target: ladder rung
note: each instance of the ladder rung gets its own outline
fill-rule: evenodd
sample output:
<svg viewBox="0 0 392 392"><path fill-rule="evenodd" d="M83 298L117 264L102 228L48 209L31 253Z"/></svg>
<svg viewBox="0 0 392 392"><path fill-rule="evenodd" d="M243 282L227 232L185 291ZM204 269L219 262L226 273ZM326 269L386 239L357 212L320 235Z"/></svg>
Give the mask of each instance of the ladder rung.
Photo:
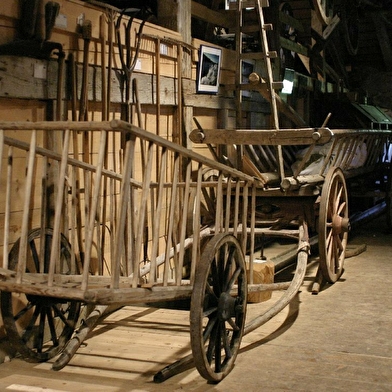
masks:
<svg viewBox="0 0 392 392"><path fill-rule="evenodd" d="M240 58L246 60L260 60L266 58L266 54L261 52L245 52L240 55Z"/></svg>
<svg viewBox="0 0 392 392"><path fill-rule="evenodd" d="M249 52L241 53L240 58L249 60L254 59L254 60L263 59L267 57L272 58L277 58L278 56L276 51L271 51L266 54L267 53L257 52Z"/></svg>
<svg viewBox="0 0 392 392"><path fill-rule="evenodd" d="M255 7L256 3L256 1L254 0L229 0L229 10L237 10L238 8L238 4L237 6L238 1L241 1L242 8L244 8ZM269 7L269 1L267 0L260 0L260 3L261 7Z"/></svg>
<svg viewBox="0 0 392 392"><path fill-rule="evenodd" d="M256 24L252 25L242 26L241 28L241 32L245 33L249 33L258 32L261 30L260 27L260 25ZM273 25L271 24L264 24L262 28L266 31L272 31L273 29Z"/></svg>
<svg viewBox="0 0 392 392"><path fill-rule="evenodd" d="M272 82L272 86L274 90L279 90L283 89L284 85L283 86L283 82L279 82L281 81L277 82Z"/></svg>
<svg viewBox="0 0 392 392"><path fill-rule="evenodd" d="M277 58L278 56L277 52L275 51L272 51L268 52L268 57L271 58Z"/></svg>
<svg viewBox="0 0 392 392"><path fill-rule="evenodd" d="M262 28L266 31L272 31L273 29L273 25L269 23L265 24L264 24Z"/></svg>
<svg viewBox="0 0 392 392"><path fill-rule="evenodd" d="M267 90L268 89L268 85L265 81L261 83L243 83L239 85L231 84L225 84L224 88L225 88L226 91L232 91L236 90L247 91ZM275 90L281 90L283 87L283 82L273 82L271 87Z"/></svg>
<svg viewBox="0 0 392 392"><path fill-rule="evenodd" d="M268 88L268 84L265 82L261 82L263 83L257 83L241 84L240 86L240 90L264 90ZM281 90L283 87L283 82L272 82L272 88L275 90Z"/></svg>
<svg viewBox="0 0 392 392"><path fill-rule="evenodd" d="M255 0L240 0L242 4L242 8L248 8L255 7L256 4Z"/></svg>
<svg viewBox="0 0 392 392"><path fill-rule="evenodd" d="M241 31L243 33L248 33L246 34L257 32L261 31L260 30L260 26L255 24L256 25L252 25L242 26Z"/></svg>

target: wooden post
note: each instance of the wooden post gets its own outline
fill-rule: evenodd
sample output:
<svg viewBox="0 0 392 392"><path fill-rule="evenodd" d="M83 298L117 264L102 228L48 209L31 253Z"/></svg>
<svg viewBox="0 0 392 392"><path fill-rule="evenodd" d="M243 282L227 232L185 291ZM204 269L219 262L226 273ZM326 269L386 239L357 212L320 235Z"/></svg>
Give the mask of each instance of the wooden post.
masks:
<svg viewBox="0 0 392 392"><path fill-rule="evenodd" d="M158 2L158 15L161 24L168 28L174 29L181 33L183 42L188 45L190 45L192 41L191 30L191 0L173 1L167 1ZM192 64L191 51L179 45L177 50L181 50L184 52L177 57L182 60L178 68L178 77L181 82L181 93L178 97L178 123L182 129L179 129L180 135L180 144L186 147L190 147L189 134L192 128L193 110L193 106L182 106L182 95L186 93L185 89L187 84L183 83L184 79L190 79L192 75Z"/></svg>

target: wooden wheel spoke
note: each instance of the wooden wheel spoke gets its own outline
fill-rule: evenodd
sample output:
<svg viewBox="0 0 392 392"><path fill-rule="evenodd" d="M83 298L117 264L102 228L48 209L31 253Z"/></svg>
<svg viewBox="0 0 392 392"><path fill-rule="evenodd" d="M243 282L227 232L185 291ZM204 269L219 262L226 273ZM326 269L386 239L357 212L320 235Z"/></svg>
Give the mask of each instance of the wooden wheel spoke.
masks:
<svg viewBox="0 0 392 392"><path fill-rule="evenodd" d="M232 353L230 345L230 341L229 334L226 328L225 327L225 323L222 323L222 345L224 349L226 359L230 359L232 357Z"/></svg>
<svg viewBox="0 0 392 392"><path fill-rule="evenodd" d="M239 266L234 272L226 286L224 291L227 292L229 292L232 288L240 275L242 271L242 270Z"/></svg>
<svg viewBox="0 0 392 392"><path fill-rule="evenodd" d="M30 310L34 307L33 306L31 302L28 302L26 306L16 314L13 318L16 323L21 317L22 317Z"/></svg>
<svg viewBox="0 0 392 392"><path fill-rule="evenodd" d="M211 364L215 354L215 348L219 333L219 324L220 324L218 319L217 318L212 326L208 342L208 347L206 353L206 357L209 364Z"/></svg>
<svg viewBox="0 0 392 392"><path fill-rule="evenodd" d="M342 212L345 211L346 206L346 202L344 200L340 205L337 212L338 215L342 215Z"/></svg>
<svg viewBox="0 0 392 392"><path fill-rule="evenodd" d="M332 225L330 231L329 229L326 237L326 247L328 248L330 247L333 240L333 236Z"/></svg>
<svg viewBox="0 0 392 392"><path fill-rule="evenodd" d="M331 200L327 203L329 204L325 207L327 208L326 212L326 216L327 220L332 221L334 208L333 201Z"/></svg>
<svg viewBox="0 0 392 392"><path fill-rule="evenodd" d="M46 315L47 313L45 308L44 307L40 313L40 319L37 337L37 342L36 344L37 352L41 353L44 344L45 324Z"/></svg>
<svg viewBox="0 0 392 392"><path fill-rule="evenodd" d="M336 273L339 269L339 262L340 256L338 246L339 245L335 244L334 249L333 265L331 266Z"/></svg>
<svg viewBox="0 0 392 392"><path fill-rule="evenodd" d="M327 260L330 267L332 265L330 264L333 256L333 243L332 238L331 236L331 240L329 245L327 249Z"/></svg>
<svg viewBox="0 0 392 392"><path fill-rule="evenodd" d="M212 314L217 312L218 308L216 305L215 307L211 307L203 311L203 317L210 317Z"/></svg>
<svg viewBox="0 0 392 392"><path fill-rule="evenodd" d="M33 239L29 242L30 246L31 253L35 268L35 271L30 271L33 272L40 272L39 257L34 239Z"/></svg>
<svg viewBox="0 0 392 392"><path fill-rule="evenodd" d="M214 298L217 303L218 299L218 298L215 292L213 287L211 287L211 286L207 281L206 288L206 295L208 295L213 298Z"/></svg>
<svg viewBox="0 0 392 392"><path fill-rule="evenodd" d="M51 337L51 341L52 341L54 346L57 346L58 344L58 339L56 329L54 322L54 318L50 308L47 308L47 310L46 314L50 332Z"/></svg>
<svg viewBox="0 0 392 392"><path fill-rule="evenodd" d="M219 274L217 262L216 258L212 261L211 266L211 276L213 284L213 292L218 298L221 292L220 282L221 278Z"/></svg>
<svg viewBox="0 0 392 392"><path fill-rule="evenodd" d="M23 335L22 336L22 340L26 343L28 342L34 331L34 327L37 319L41 312L41 308L40 306L36 306L32 318L31 318L29 323L25 329L25 331Z"/></svg>
<svg viewBox="0 0 392 392"><path fill-rule="evenodd" d="M56 304L52 306L52 308L55 314L55 316L59 317L65 325L72 327L74 326L69 322L65 316L65 312L66 314L69 309L69 305L64 313Z"/></svg>
<svg viewBox="0 0 392 392"><path fill-rule="evenodd" d="M233 331L239 331L240 329L240 328L233 319L234 318L229 318L227 321L231 327L232 327Z"/></svg>
<svg viewBox="0 0 392 392"><path fill-rule="evenodd" d="M221 360L222 356L222 352L221 350L222 346L221 344L224 333L224 328L222 328L221 322L219 322L216 329L217 331L216 339L214 343L215 353L215 372L221 372L222 368L222 364Z"/></svg>
<svg viewBox="0 0 392 392"><path fill-rule="evenodd" d="M336 192L335 199L338 204L339 202L340 201L342 197L342 193L344 189L343 188L341 185L342 184L337 184L336 188Z"/></svg>
<svg viewBox="0 0 392 392"><path fill-rule="evenodd" d="M336 247L338 251L342 252L344 249L341 239L342 238L338 235L336 235L335 238Z"/></svg>
<svg viewBox="0 0 392 392"><path fill-rule="evenodd" d="M214 211L215 207L215 196L213 190L209 193L206 188L203 187L202 189L202 193L205 201L207 205L206 208L209 211Z"/></svg>
<svg viewBox="0 0 392 392"><path fill-rule="evenodd" d="M228 255L227 260L225 267L223 282L225 283L224 287L222 289L223 292L230 290L233 284L233 275L230 279L230 274L232 270L233 264L233 257L235 250L236 249L231 248Z"/></svg>
<svg viewBox="0 0 392 392"><path fill-rule="evenodd" d="M208 323L207 324L203 332L203 343L205 343L210 337L213 329L217 321L218 320L216 316L214 317L209 317Z"/></svg>

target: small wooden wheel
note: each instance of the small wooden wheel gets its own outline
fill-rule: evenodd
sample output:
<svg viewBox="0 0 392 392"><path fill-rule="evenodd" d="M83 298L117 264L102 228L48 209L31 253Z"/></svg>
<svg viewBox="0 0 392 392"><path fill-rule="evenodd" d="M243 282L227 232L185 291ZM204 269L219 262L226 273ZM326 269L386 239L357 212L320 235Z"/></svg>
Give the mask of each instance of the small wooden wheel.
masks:
<svg viewBox="0 0 392 392"><path fill-rule="evenodd" d="M14 294L3 291L0 299L2 316L6 332L13 347L27 360L34 362L41 362L49 360L60 352L71 337L78 321L80 310L80 302L63 299L33 295ZM52 229L45 229L45 242L44 263L40 263L39 252L41 248L41 229L33 229L28 236L28 253L26 263L26 271L33 273L48 273L50 243L53 237ZM59 262L63 274L68 274L73 271L71 263L71 248L66 238L62 235L60 244L61 254ZM9 254L9 269L16 270L19 252L20 240L16 241Z"/></svg>
<svg viewBox="0 0 392 392"><path fill-rule="evenodd" d="M191 300L190 321L191 341L192 351L196 367L201 375L210 382L219 382L232 370L239 348L242 337L245 322L247 289L246 272L243 252L237 239L229 234L221 233L212 238L206 246L204 250L196 272L194 285Z"/></svg>
<svg viewBox="0 0 392 392"><path fill-rule="evenodd" d="M342 273L349 228L348 201L347 190L343 172L338 168L331 168L326 176L321 195L319 219L319 247L320 267L324 277L328 282L332 283L336 282Z"/></svg>

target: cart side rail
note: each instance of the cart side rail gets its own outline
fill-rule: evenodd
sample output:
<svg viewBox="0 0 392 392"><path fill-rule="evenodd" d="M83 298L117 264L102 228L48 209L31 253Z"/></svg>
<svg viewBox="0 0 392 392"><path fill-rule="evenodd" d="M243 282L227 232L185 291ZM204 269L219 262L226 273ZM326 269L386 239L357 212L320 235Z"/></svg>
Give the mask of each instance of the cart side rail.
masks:
<svg viewBox="0 0 392 392"><path fill-rule="evenodd" d="M285 191L295 191L303 185L322 183L329 168L334 166L342 169L346 176L350 177L374 171L376 166L391 161L391 150L392 130L358 129L305 128L272 130L262 129L242 130L203 129L199 128L192 131L190 137L193 142L211 145L232 144L239 146L244 146L244 155L241 162L237 162L237 165L242 165L244 171L251 173L260 178L266 186L278 186ZM283 179L278 177L278 158L275 150L275 146L281 146L284 171Z"/></svg>
<svg viewBox="0 0 392 392"><path fill-rule="evenodd" d="M176 288L182 285L192 285L195 269L206 239L215 233L248 226L252 198L258 183L254 178L223 164L214 161L142 129L120 121L75 123L71 122L0 123L0 178L3 194L0 205L0 224L3 277L0 288L9 291L27 291L35 294L86 299L92 302L110 302L121 297L124 302L132 302L128 289L139 289L138 302L150 288L174 286L162 298L183 295ZM251 236L239 234L244 250L252 246ZM116 297L109 293L117 289ZM158 300L153 294L150 300Z"/></svg>

